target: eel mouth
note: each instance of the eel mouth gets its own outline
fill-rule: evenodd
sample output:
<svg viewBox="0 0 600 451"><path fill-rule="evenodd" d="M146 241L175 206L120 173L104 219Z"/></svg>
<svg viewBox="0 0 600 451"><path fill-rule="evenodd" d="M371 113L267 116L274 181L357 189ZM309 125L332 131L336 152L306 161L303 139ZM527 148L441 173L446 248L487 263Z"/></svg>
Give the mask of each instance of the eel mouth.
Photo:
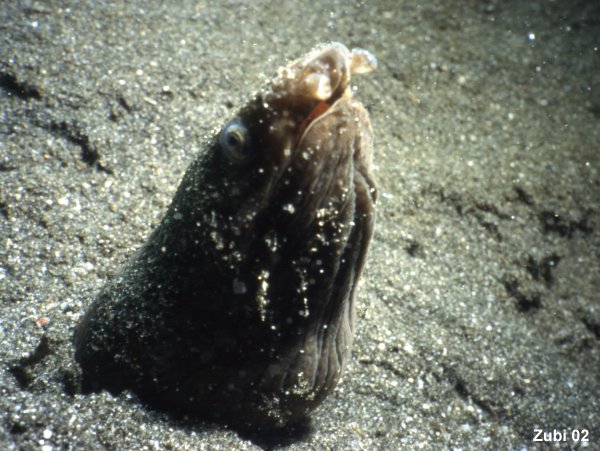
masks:
<svg viewBox="0 0 600 451"><path fill-rule="evenodd" d="M297 126L295 135L294 148L298 147L310 125L326 113L343 98L351 98L350 80L352 75L368 73L376 69L377 62L373 54L363 49L356 49L348 50L343 44L333 43L326 46L317 48L301 59L294 62L288 66L279 74L283 82L283 89L291 104L299 104L298 109L303 110L303 118Z"/></svg>

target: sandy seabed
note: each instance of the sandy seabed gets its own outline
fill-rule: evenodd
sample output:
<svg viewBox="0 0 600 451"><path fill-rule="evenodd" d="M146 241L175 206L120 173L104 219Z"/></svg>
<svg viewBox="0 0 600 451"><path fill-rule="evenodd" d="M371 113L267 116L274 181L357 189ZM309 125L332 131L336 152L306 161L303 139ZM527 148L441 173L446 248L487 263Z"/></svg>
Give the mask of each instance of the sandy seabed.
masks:
<svg viewBox="0 0 600 451"><path fill-rule="evenodd" d="M0 438L2 449L247 449L276 446L292 449L537 448L535 438L557 440L560 447L600 447L600 6L599 2L435 1L326 2L301 6L296 2L181 2L175 7L156 2L3 2L0 9ZM328 40L368 49L379 58L378 72L358 79L356 96L369 108L376 136L376 160L380 194L377 229L358 297L358 321L353 358L338 389L313 416L311 432L283 437L242 435L233 430L148 409L132 395L81 394L71 339L74 327L100 287L141 244L164 213L187 165L203 147L203 143L281 64Z"/></svg>

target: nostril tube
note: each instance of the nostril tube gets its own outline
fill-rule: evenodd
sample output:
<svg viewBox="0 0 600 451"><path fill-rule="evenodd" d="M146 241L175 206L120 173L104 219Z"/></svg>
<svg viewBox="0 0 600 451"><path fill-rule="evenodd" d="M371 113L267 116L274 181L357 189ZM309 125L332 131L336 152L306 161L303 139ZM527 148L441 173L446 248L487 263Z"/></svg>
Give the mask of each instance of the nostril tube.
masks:
<svg viewBox="0 0 600 451"><path fill-rule="evenodd" d="M354 48L351 52L351 60L349 64L351 74L364 74L369 73L373 71L377 68L377 60L375 56L370 52L366 50L358 48Z"/></svg>

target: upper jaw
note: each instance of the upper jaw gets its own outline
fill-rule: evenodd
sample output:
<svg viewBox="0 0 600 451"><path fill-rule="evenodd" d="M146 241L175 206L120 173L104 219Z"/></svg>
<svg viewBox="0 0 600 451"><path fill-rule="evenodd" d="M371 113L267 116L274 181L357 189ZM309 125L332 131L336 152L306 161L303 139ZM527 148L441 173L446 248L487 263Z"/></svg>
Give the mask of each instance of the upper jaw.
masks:
<svg viewBox="0 0 600 451"><path fill-rule="evenodd" d="M368 51L361 49L354 49L350 50L341 43L330 43L316 48L303 57L293 62L281 70L279 76L284 89L288 95L302 97L310 100L333 102L343 95L350 84L351 76L355 74L361 74L373 71L377 65L375 57Z"/></svg>

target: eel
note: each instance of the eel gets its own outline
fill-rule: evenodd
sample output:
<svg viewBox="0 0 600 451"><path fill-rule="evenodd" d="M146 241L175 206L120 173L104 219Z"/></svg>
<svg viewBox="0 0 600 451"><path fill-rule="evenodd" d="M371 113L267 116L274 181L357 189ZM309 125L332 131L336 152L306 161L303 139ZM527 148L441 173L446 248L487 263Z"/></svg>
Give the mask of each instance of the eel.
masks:
<svg viewBox="0 0 600 451"><path fill-rule="evenodd" d="M352 96L351 75L374 71L377 59L368 51L332 43L319 46L281 69L266 88L253 96L221 130L209 139L204 150L190 164L163 219L144 244L98 294L74 330L75 357L81 368L83 392L131 390L147 403L172 411L196 414L211 421L242 424L254 428L283 426L304 420L335 387L348 360L353 336L357 284L365 263L374 227L377 189L373 174L373 134L367 110Z"/></svg>

